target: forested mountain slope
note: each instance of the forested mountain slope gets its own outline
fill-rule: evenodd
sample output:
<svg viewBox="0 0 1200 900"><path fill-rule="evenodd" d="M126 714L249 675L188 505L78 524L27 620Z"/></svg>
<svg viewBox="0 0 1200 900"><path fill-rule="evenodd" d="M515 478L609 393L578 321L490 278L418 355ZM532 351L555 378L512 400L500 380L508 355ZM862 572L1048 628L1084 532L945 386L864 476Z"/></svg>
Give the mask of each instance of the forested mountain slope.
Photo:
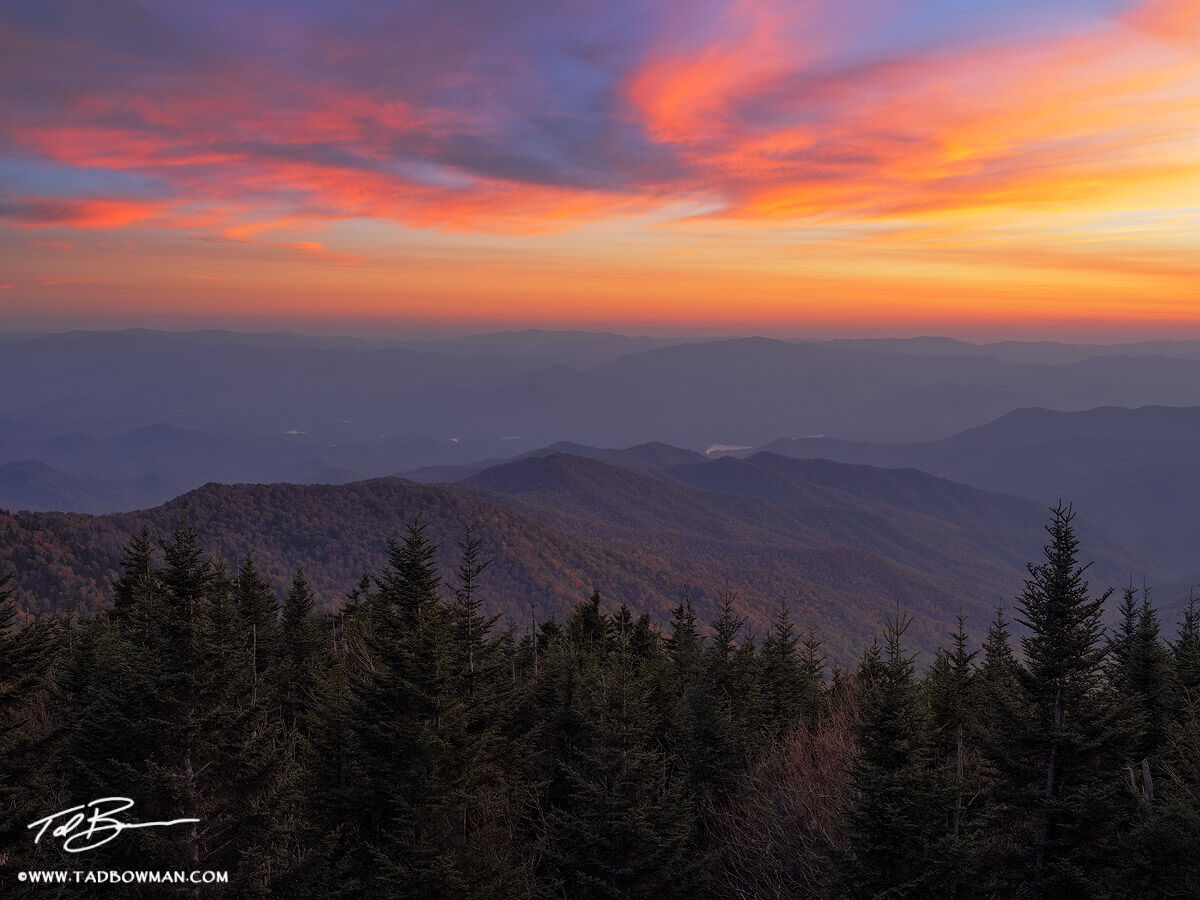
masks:
<svg viewBox="0 0 1200 900"><path fill-rule="evenodd" d="M988 424L938 441L900 444L877 444L820 439L785 439L768 444L764 450L799 458L822 457L845 462L887 466L910 466L974 486L1043 500L1060 496L1073 499L1104 531L1155 549L1185 569L1200 557L1194 536L1200 529L1200 407L1149 406L1137 408L1104 407L1075 412L1036 408L1013 411Z"/></svg>
<svg viewBox="0 0 1200 900"><path fill-rule="evenodd" d="M343 485L209 485L148 511L103 516L45 513L0 516L0 569L15 569L18 602L26 611L94 608L105 601L125 540L143 527L164 535L183 517L198 530L203 543L234 566L250 552L264 572L281 587L302 562L325 607L336 606L367 571L378 571L389 539L419 512L429 521L429 535L443 546L438 565L449 574L463 525L474 524L491 564L484 599L488 608L518 622L528 619L532 603L540 616L569 608L594 590L665 620L687 591L705 616L712 612L721 591L738 591L752 627L762 628L778 604L789 604L800 621L820 628L836 657L849 660L899 598L917 619L912 636L918 646L934 646L947 616L962 608L973 622L984 623L995 605L1019 592L1025 564L1041 547L1044 505L947 482L920 472L800 461L771 454L703 462L668 463L656 471L637 471L570 454L550 453L492 467L458 484L426 485L395 478ZM1112 583L1159 561L1084 524L1081 529L1087 551L1097 559L1096 577Z"/></svg>

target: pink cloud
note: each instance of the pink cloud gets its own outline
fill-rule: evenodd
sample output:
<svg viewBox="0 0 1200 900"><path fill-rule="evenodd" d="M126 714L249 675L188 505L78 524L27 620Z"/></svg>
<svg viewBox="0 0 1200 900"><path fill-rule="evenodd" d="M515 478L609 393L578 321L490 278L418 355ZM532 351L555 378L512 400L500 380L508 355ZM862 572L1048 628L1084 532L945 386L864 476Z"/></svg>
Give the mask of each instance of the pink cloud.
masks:
<svg viewBox="0 0 1200 900"><path fill-rule="evenodd" d="M32 285L38 287L66 285L103 282L108 280L107 276L99 277L67 277L42 279L32 282Z"/></svg>
<svg viewBox="0 0 1200 900"><path fill-rule="evenodd" d="M531 233L653 212L671 203L704 204L713 216L767 222L819 217L854 222L1010 204L1088 202L1176 165L1170 148L1193 128L1200 66L1194 53L1163 51L1162 41L1191 40L1200 32L1200 4L1192 0L1143 0L1119 20L1081 19L1074 31L1017 29L958 42L950 38L869 51L855 49L874 21L902 21L909 9L899 0L851 0L839 5L760 0L632 5L618 31L604 10L530 1L527 8L498 3L459 23L434 6L388 15L377 10L312 22L287 20L270 46L253 46L241 32L220 55L197 52L186 31L157 34L163 56L148 55L141 70L112 67L103 29L56 43L13 32L6 47L40 74L55 101L11 118L9 138L20 152L84 171L134 176L147 182L128 196L30 197L0 202L0 215L20 224L112 229L150 223L351 264L356 257L312 240L267 240L280 221L302 229L341 219L389 220L426 228ZM584 53L568 36L597 34ZM200 17L191 30L230 28Z"/></svg>

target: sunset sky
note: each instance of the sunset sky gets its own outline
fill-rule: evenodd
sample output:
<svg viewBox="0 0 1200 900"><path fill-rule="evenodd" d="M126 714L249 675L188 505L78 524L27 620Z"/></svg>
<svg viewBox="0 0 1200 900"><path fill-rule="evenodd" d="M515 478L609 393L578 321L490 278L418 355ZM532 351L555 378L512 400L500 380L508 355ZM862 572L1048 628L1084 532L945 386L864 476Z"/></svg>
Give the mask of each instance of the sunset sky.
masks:
<svg viewBox="0 0 1200 900"><path fill-rule="evenodd" d="M971 337L1200 336L1200 3L1195 0L599 0L436 0L432 2L1 1L0 17L0 330L88 327L282 327L313 331L452 331L504 327L581 327L643 332L835 334L942 333Z"/></svg>

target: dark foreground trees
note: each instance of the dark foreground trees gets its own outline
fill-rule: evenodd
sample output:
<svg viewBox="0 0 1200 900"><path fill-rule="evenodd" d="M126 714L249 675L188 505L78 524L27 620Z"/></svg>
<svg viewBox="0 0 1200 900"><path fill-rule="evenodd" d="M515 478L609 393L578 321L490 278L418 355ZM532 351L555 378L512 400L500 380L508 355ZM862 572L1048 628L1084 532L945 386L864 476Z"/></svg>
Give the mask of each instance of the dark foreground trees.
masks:
<svg viewBox="0 0 1200 900"><path fill-rule="evenodd" d="M780 606L766 635L749 634L733 593L722 592L713 621L700 623L687 596L665 629L594 592L567 617L515 624L487 614L487 556L469 528L462 536L459 569L444 583L420 519L391 545L386 569L365 579L336 613L322 614L301 569L282 598L246 558L232 576L185 525L157 546L146 533L129 541L110 610L81 621L41 618L21 623L0 584L0 869L4 895L46 895L11 878L18 868L228 870L230 884L178 890L190 896L487 898L1200 897L1200 615L1190 605L1174 640L1166 643L1148 594L1128 590L1112 635L1100 624L1106 594L1089 590L1068 506L1052 510L1046 546L1012 612L1000 610L977 651L960 615L944 649L925 667L903 643L908 619L899 611L852 671L826 667L819 640ZM130 832L85 856L65 854L55 839L34 846L23 826L46 813L113 794L134 798L138 820L198 819L176 827ZM166 896L170 888L80 887L71 896Z"/></svg>

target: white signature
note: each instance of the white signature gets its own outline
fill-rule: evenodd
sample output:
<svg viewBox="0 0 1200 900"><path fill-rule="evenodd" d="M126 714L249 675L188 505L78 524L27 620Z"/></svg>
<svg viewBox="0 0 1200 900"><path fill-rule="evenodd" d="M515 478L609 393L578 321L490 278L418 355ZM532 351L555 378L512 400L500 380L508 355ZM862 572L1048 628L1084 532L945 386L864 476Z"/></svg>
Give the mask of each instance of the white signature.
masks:
<svg viewBox="0 0 1200 900"><path fill-rule="evenodd" d="M201 821L194 818L184 818L159 822L125 823L113 817L134 806L134 800L123 797L105 797L52 814L29 824L26 829L40 828L34 840L36 845L52 826L51 837L63 838L62 849L72 853L82 852L96 848L118 837L124 830L171 826Z"/></svg>

